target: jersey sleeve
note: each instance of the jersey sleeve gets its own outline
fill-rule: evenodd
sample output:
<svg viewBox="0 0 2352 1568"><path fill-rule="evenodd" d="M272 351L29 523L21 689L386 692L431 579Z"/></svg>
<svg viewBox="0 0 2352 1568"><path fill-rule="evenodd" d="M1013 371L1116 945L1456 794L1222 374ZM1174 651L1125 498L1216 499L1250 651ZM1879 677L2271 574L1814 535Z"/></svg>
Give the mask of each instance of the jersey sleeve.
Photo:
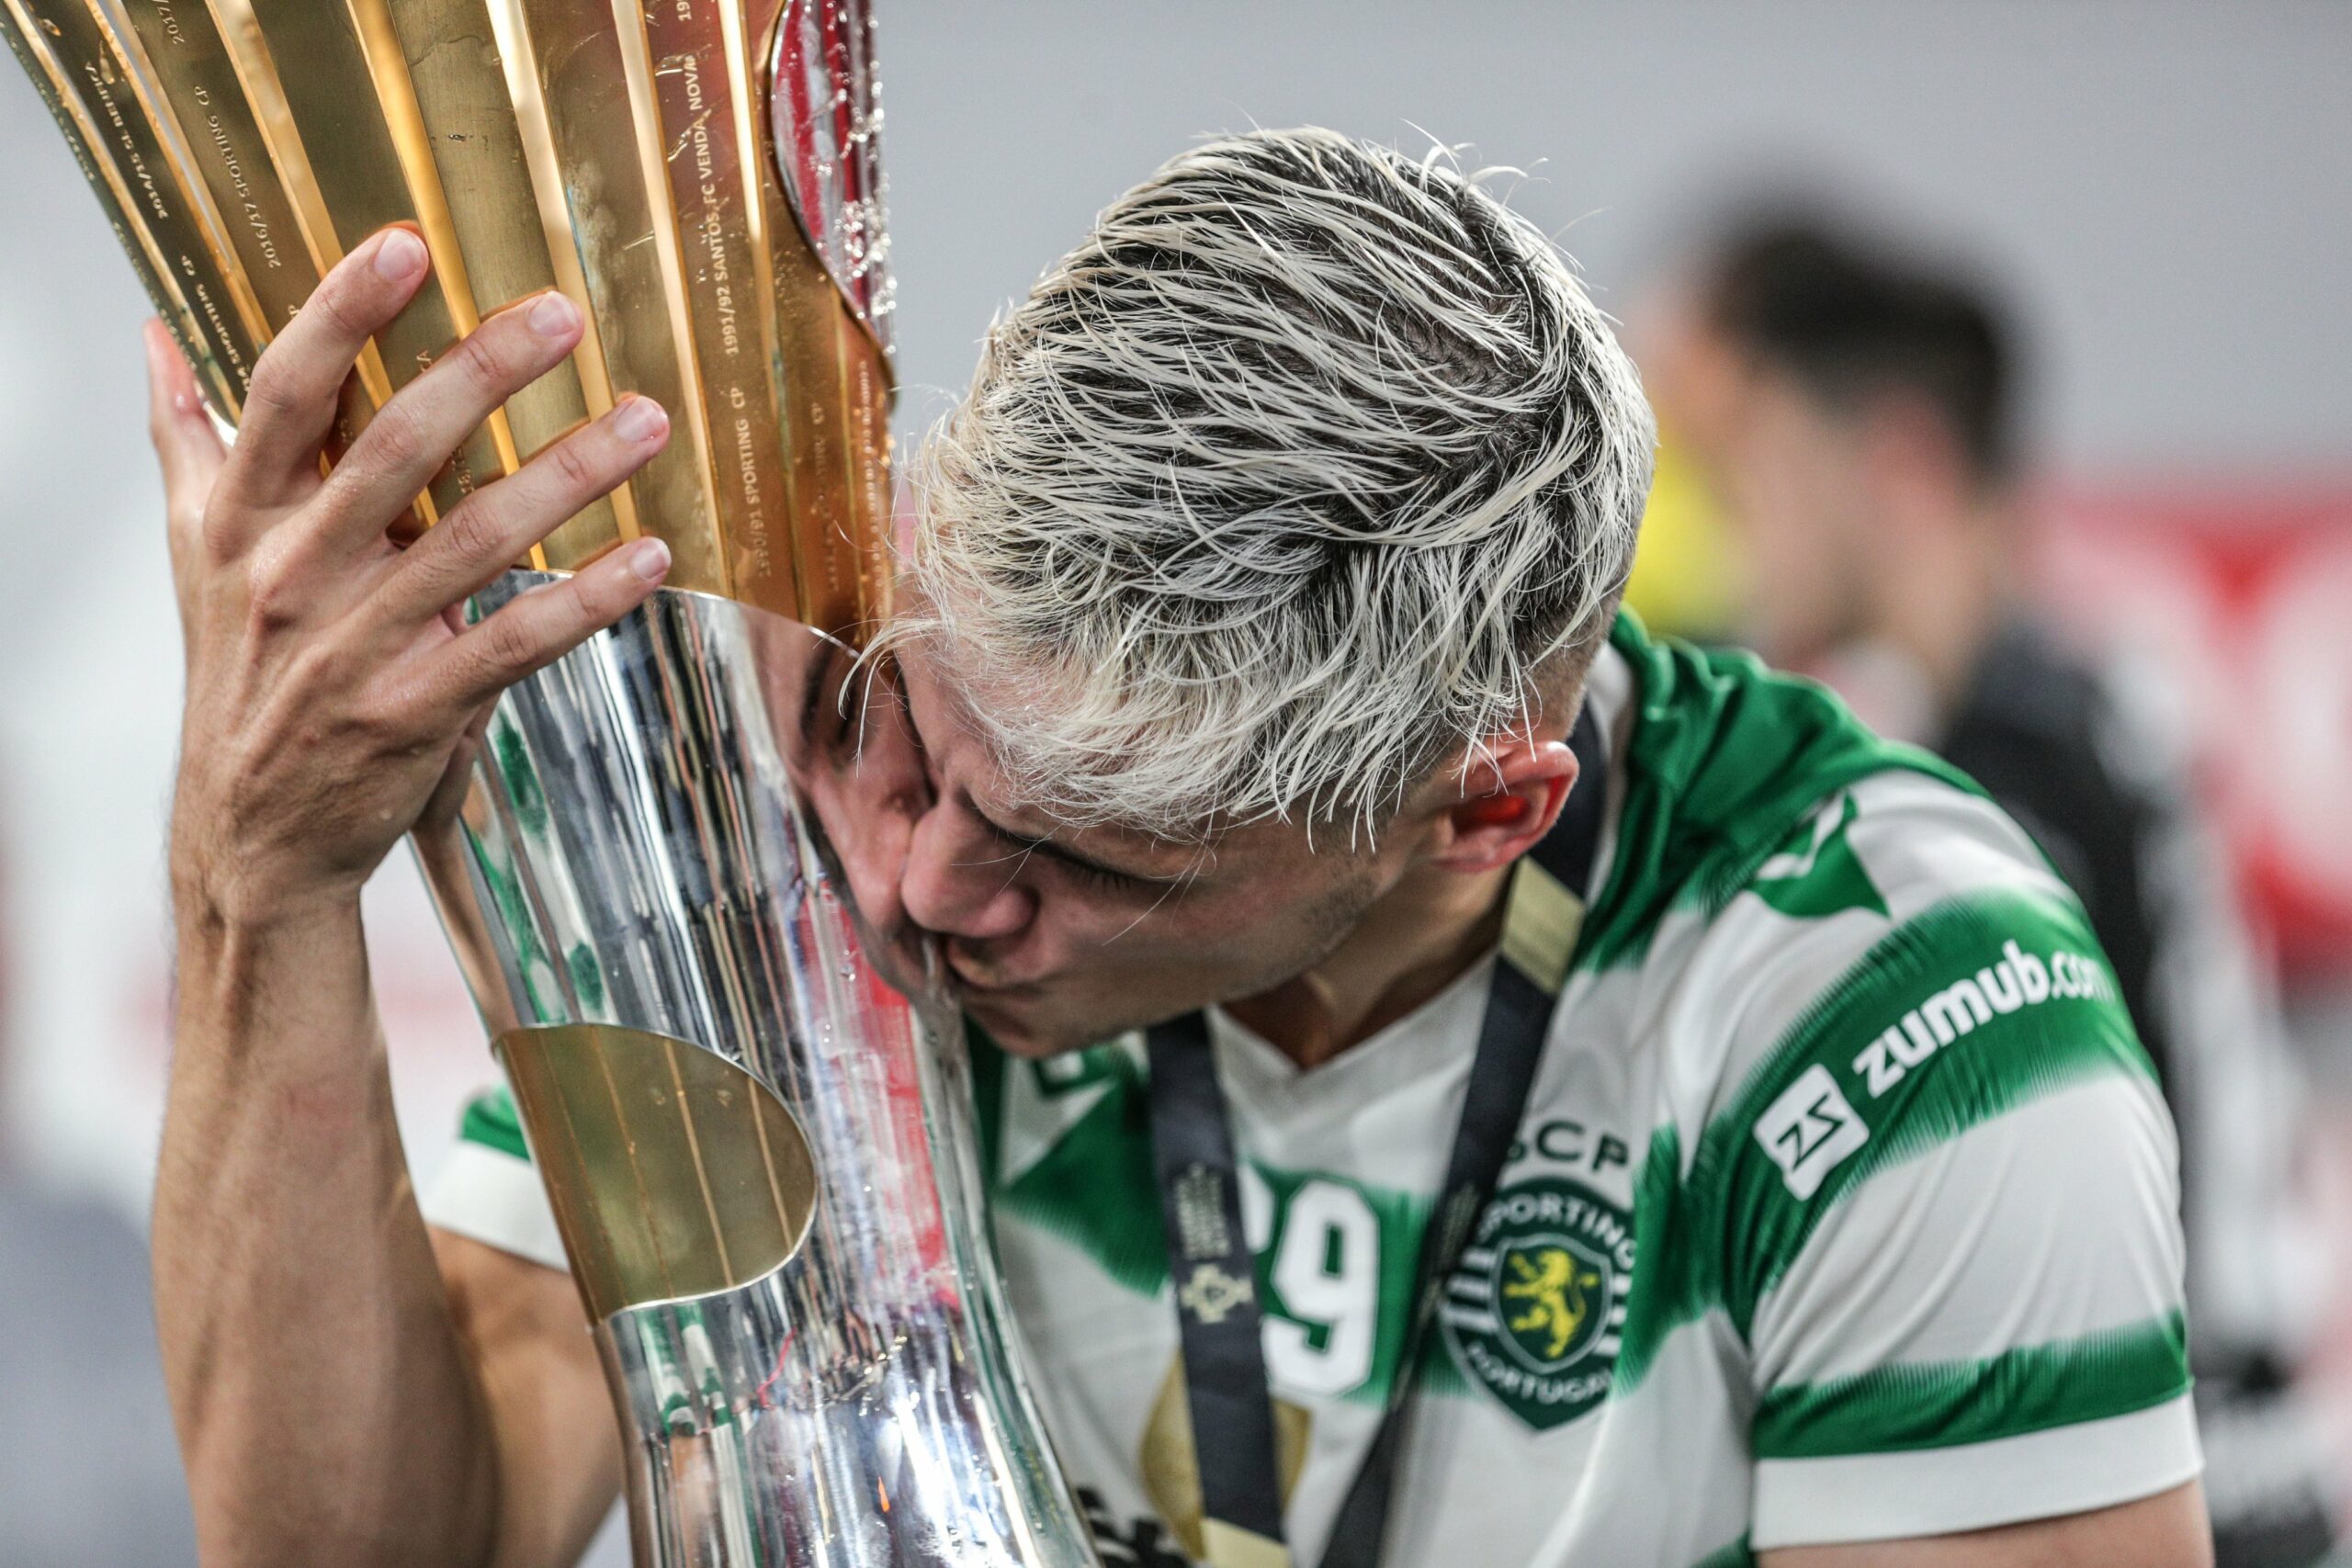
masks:
<svg viewBox="0 0 2352 1568"><path fill-rule="evenodd" d="M1745 995L1781 997L1746 1073L1712 1119L1693 1174L1713 1208L1722 1306L1748 1353L1752 1549L1929 1536L2086 1511L2160 1493L2197 1476L2201 1461L2189 1403L2175 1137L2151 1070L2081 907L1991 806L1920 779L1829 804L1847 839L1844 894L1812 908L1788 886L1767 887L1747 921L1755 953ZM1740 1029L1758 1033L1755 1010L1733 1008Z"/></svg>
<svg viewBox="0 0 2352 1568"><path fill-rule="evenodd" d="M561 1271L569 1266L546 1192L529 1156L510 1091L502 1085L482 1090L469 1102L461 1121L458 1140L423 1190L419 1204L428 1224Z"/></svg>

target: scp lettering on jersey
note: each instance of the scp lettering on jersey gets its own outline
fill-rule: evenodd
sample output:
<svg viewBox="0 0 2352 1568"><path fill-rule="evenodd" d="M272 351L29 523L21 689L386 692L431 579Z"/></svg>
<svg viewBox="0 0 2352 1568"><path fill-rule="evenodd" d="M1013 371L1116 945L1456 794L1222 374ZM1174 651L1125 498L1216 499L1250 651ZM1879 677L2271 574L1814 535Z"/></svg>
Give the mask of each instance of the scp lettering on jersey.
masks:
<svg viewBox="0 0 2352 1568"><path fill-rule="evenodd" d="M1458 1370L1533 1431L1550 1430L1597 1408L1611 1386L1634 1275L1635 1249L1633 1210L1612 1199L1609 1173L1631 1169L1633 1150L1623 1137L1576 1117L1555 1116L1530 1122L1508 1153L1507 1171L1532 1161L1533 1170L1506 1180L1491 1199L1447 1284L1438 1316L1442 1340Z"/></svg>
<svg viewBox="0 0 2352 1568"><path fill-rule="evenodd" d="M1514 1144L1506 1160L1509 1167L1531 1156L1572 1168L1584 1168L1598 1178L1611 1169L1630 1169L1632 1148L1623 1138L1605 1131L1596 1132L1576 1119L1555 1117L1535 1123L1530 1136Z"/></svg>

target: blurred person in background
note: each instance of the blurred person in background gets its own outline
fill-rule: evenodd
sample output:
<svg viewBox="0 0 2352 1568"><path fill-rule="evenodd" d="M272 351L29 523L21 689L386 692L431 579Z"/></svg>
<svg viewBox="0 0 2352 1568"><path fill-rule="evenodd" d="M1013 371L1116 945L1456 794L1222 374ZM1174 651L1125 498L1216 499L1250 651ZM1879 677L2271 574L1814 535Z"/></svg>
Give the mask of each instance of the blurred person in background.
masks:
<svg viewBox="0 0 2352 1568"><path fill-rule="evenodd" d="M2327 1560L2335 1541L2323 1451L2286 1387L2300 1328L2290 1187L2294 1086L2273 998L2241 924L2218 853L2195 821L2176 726L2123 671L2095 669L2036 618L2023 590L2030 514L2022 489L2016 333L1994 295L1958 269L1811 212L1763 215L1725 232L1687 272L1653 325L1645 377L1683 455L1712 494L1746 572L1742 637L1773 664L1813 675L1838 690L1880 731L1934 750L1979 781L2041 843L2082 897L2174 1111L2180 1132L2193 1357L2220 1568L2298 1568Z"/></svg>

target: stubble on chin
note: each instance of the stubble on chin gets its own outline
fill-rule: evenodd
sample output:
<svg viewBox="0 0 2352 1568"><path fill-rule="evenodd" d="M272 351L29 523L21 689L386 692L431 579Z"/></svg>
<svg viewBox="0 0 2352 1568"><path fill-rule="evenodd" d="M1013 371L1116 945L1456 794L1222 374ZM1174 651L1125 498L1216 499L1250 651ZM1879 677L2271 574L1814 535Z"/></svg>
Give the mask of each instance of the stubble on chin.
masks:
<svg viewBox="0 0 2352 1568"><path fill-rule="evenodd" d="M1262 940L1237 942L1232 959L1224 964L1200 964L1201 982L1189 996L1166 997L1138 976L1123 984L1102 987L1102 996L1051 1007L1007 1010L993 1019L988 1000L975 998L968 1010L1002 1050L1024 1059L1045 1059L1106 1043L1204 1007L1257 996L1285 984L1329 957L1354 930L1378 895L1377 877L1368 873L1340 879L1326 895L1288 919L1294 940L1283 949L1270 950Z"/></svg>
<svg viewBox="0 0 2352 1568"><path fill-rule="evenodd" d="M1042 1060L1072 1053L1117 1036L1122 1031L1077 1030L1066 1025L1057 1028L1050 1020L1033 1020L995 1009L984 1001L963 1003L966 1015L985 1032L990 1041L1006 1054L1025 1060Z"/></svg>

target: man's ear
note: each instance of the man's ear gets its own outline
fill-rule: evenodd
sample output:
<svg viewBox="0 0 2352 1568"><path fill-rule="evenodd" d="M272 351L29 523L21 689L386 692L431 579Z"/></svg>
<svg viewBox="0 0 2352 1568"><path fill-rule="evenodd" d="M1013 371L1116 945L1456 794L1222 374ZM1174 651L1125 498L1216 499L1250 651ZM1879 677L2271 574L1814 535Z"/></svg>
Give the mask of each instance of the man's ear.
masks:
<svg viewBox="0 0 2352 1568"><path fill-rule="evenodd" d="M1554 826L1579 773L1577 760L1565 741L1516 739L1502 743L1489 760L1475 765L1458 783L1459 794L1440 807L1442 818L1430 862L1441 868L1471 875L1506 866L1540 842Z"/></svg>

